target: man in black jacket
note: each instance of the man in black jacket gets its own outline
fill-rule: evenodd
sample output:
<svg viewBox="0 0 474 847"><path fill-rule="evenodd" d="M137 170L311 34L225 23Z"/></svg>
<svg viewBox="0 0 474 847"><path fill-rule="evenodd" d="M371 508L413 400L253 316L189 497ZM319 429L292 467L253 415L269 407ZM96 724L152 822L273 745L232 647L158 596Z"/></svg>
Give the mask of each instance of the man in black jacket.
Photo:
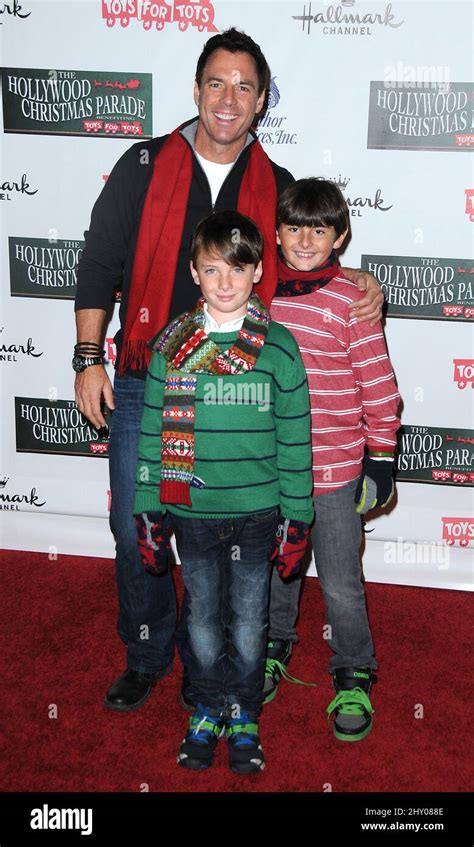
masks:
<svg viewBox="0 0 474 847"><path fill-rule="evenodd" d="M127 645L127 668L107 692L106 706L119 711L130 711L141 706L148 698L156 682L172 670L176 619L176 597L170 572L158 577L145 570L140 562L133 516L133 502L138 440L142 410L146 369L140 356L134 362L123 348L129 306L137 285L136 257L147 195L153 180L155 162L167 140L167 136L133 145L118 161L93 209L89 231L85 232L86 244L79 264L76 303L77 342L74 361L76 372L76 401L79 408L97 428L105 425L101 402L114 411L110 431L110 484L112 495L110 522L116 542L116 574L119 597L118 633ZM196 295L189 269L189 246L192 232L199 221L214 210L237 209L253 146L260 144L250 129L263 108L271 74L260 48L250 37L233 29L208 40L197 64L194 97L200 116L184 125L179 133L191 150L192 170L174 276L168 283L166 310L161 325L194 306ZM120 329L116 336L117 360L122 365L112 387L102 363L101 344L107 315L115 288L121 289ZM371 275L348 271L366 294L359 302L357 315L368 320L379 317L383 296ZM277 195L294 180L290 173L269 160L274 178ZM150 338L162 327L149 325ZM156 297L162 297L165 291L156 289Z"/></svg>

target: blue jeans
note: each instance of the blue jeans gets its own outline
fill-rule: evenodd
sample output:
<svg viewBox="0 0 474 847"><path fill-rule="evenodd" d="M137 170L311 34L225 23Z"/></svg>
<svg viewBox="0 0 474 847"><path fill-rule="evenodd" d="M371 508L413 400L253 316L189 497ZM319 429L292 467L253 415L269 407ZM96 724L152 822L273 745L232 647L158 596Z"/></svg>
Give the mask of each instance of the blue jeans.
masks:
<svg viewBox="0 0 474 847"><path fill-rule="evenodd" d="M374 647L367 615L364 585L361 579L361 566L359 554L361 539L361 516L357 514L354 499L358 479L329 493L314 497L315 521L311 532L314 555L325 606L327 623L330 627L327 642L334 654L329 661L329 672L344 667L369 667L377 671L378 664L374 657ZM297 580L284 584L275 572L272 576L269 637L297 641L295 626L298 613L298 604L301 580ZM322 634L322 626L318 625L315 632Z"/></svg>
<svg viewBox="0 0 474 847"><path fill-rule="evenodd" d="M275 536L278 514L277 508L246 517L223 519L202 519L172 515L186 596L184 627L188 631L185 658L187 681L187 697L193 702L237 716L239 708L256 717L260 711L265 665L270 572L269 551Z"/></svg>
<svg viewBox="0 0 474 847"><path fill-rule="evenodd" d="M138 441L144 398L144 381L140 379L116 376L114 386L115 408L111 420L109 453L110 485L112 493L110 524L116 543L116 576L119 598L118 634L127 645L127 668L142 672L154 673L163 670L172 664L174 651L174 636L176 624L176 595L170 570L159 576L148 572L142 565L138 550L137 535L133 514L134 492L138 453Z"/></svg>

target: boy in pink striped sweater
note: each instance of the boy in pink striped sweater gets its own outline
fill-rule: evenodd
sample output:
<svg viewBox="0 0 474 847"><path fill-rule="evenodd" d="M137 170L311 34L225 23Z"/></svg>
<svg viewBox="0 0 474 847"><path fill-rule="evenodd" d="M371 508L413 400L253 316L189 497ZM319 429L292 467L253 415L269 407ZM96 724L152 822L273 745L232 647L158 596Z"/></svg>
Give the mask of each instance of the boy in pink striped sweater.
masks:
<svg viewBox="0 0 474 847"><path fill-rule="evenodd" d="M277 240L280 247L278 288L271 307L272 317L289 328L298 342L307 373L310 393L315 516L312 538L317 570L324 598L329 634L328 642L333 654L328 665L337 694L328 707L337 739L356 742L371 731L373 711L369 696L378 666L368 621L360 565L361 515L371 508L385 506L392 496L394 451L399 420L397 413L400 398L385 343L382 326L349 319L349 308L359 295L356 285L342 275L335 250L343 245L349 226L347 205L340 190L331 182L313 178L296 181L280 197L277 212ZM272 700L289 661L293 644L298 640L295 628L301 579L284 582L277 577L273 581L264 701Z"/></svg>

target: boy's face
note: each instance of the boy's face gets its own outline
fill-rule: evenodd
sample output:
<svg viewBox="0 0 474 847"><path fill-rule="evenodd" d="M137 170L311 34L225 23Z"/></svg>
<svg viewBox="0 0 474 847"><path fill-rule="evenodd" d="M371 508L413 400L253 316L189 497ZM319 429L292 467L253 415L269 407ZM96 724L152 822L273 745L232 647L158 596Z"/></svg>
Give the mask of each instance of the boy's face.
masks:
<svg viewBox="0 0 474 847"><path fill-rule="evenodd" d="M247 264L240 266L228 264L222 257L202 251L198 255L196 267L190 262L191 273L196 284L200 285L202 293L208 305L209 314L220 323L230 321L246 314L248 301L252 293L253 286L260 280L262 273L262 262L257 265Z"/></svg>
<svg viewBox="0 0 474 847"><path fill-rule="evenodd" d="M347 234L347 230L337 238L334 226L323 226L313 227L305 226L299 227L294 225L282 223L277 231L277 242L281 247L286 262L291 268L302 271L308 271L323 265L327 260L332 250L341 246Z"/></svg>

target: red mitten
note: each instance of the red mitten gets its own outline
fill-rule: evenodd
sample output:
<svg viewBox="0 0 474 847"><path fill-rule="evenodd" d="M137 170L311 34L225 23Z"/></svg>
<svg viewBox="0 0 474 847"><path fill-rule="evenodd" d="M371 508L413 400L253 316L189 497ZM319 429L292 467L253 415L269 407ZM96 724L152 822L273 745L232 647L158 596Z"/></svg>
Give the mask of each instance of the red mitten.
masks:
<svg viewBox="0 0 474 847"><path fill-rule="evenodd" d="M271 560L275 560L275 564L280 577L284 579L298 575L301 571L307 546L309 535L309 526L302 522L294 520L285 519L281 517L281 521L278 526L276 534L275 545L270 557Z"/></svg>
<svg viewBox="0 0 474 847"><path fill-rule="evenodd" d="M135 515L135 520L137 528L139 550L142 562L145 568L152 573L159 574L166 572L171 551L170 536L172 532L171 522L168 514L157 512L149 512Z"/></svg>

